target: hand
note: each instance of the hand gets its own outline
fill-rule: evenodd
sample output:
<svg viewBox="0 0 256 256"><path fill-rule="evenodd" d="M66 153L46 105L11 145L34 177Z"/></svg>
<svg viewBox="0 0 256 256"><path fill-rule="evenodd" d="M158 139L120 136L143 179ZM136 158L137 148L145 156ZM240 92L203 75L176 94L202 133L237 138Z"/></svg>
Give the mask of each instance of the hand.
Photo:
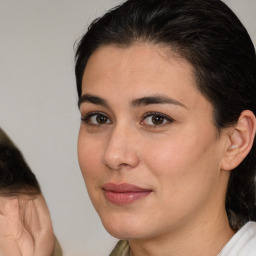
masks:
<svg viewBox="0 0 256 256"><path fill-rule="evenodd" d="M48 209L44 197L41 195L31 196L22 195L14 197L0 197L0 256L51 256L53 252L55 239Z"/></svg>

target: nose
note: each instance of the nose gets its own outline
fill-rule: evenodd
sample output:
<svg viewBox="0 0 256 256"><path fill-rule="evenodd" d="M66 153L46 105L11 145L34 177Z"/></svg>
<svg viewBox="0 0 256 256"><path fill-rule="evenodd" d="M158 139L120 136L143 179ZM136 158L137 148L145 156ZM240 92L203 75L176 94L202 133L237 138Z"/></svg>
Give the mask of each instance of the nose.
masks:
<svg viewBox="0 0 256 256"><path fill-rule="evenodd" d="M137 166L139 162L139 158L137 150L137 139L135 134L136 132L131 130L127 127L115 127L111 133L110 137L107 141L106 146L103 157L103 161L105 165L107 165L110 169L117 170L124 168L133 168Z"/></svg>

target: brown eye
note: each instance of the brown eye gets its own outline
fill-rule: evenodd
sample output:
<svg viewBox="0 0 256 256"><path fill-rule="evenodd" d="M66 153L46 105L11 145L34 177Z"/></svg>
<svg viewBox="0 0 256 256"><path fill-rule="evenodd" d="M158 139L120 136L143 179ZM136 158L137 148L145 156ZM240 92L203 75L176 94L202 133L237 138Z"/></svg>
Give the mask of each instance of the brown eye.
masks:
<svg viewBox="0 0 256 256"><path fill-rule="evenodd" d="M81 119L84 123L91 125L101 125L108 124L112 123L110 119L109 119L107 115L100 113L89 113L89 114L85 116L85 117Z"/></svg>
<svg viewBox="0 0 256 256"><path fill-rule="evenodd" d="M97 124L106 124L107 123L109 119L108 120L107 116L103 115L96 115L96 120Z"/></svg>
<svg viewBox="0 0 256 256"><path fill-rule="evenodd" d="M174 120L171 118L163 114L159 113L150 113L146 115L141 123L143 125L152 126L154 127L164 125L170 123L172 123Z"/></svg>
<svg viewBox="0 0 256 256"><path fill-rule="evenodd" d="M160 125L164 123L165 119L164 117L158 115L154 115L150 118L152 119L152 123L156 125Z"/></svg>

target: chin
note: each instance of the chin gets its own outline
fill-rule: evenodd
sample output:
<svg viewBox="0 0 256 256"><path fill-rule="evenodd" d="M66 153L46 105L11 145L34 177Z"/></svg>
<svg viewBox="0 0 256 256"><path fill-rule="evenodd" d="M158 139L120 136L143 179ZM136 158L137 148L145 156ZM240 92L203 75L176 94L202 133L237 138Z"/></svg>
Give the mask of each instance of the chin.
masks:
<svg viewBox="0 0 256 256"><path fill-rule="evenodd" d="M102 219L102 223L107 232L112 236L118 239L124 240L133 239L139 239L144 237L144 236L141 231L145 231L145 228L144 228L142 223L138 223L138 221L130 220L126 219L126 221L123 217L119 216L118 221L116 218L112 218L112 221L109 221Z"/></svg>
<svg viewBox="0 0 256 256"><path fill-rule="evenodd" d="M120 240L127 240L136 239L140 239L144 238L143 234L136 232L136 230L122 230L112 229L114 228L109 229L105 228L110 235Z"/></svg>

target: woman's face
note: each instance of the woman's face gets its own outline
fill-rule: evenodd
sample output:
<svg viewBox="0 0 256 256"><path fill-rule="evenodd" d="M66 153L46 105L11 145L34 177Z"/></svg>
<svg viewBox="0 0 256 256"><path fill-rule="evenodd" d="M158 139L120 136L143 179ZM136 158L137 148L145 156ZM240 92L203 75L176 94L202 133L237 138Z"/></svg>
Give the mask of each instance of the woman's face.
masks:
<svg viewBox="0 0 256 256"><path fill-rule="evenodd" d="M82 96L80 100L80 110L82 119L78 142L78 155L80 165L90 198L106 229L114 236L124 239L133 239L150 238L172 233L182 228L197 224L213 217L215 213L224 207L226 181L223 177L221 170L221 163L226 142L223 135L219 135L213 123L212 106L198 90L193 77L193 71L191 65L160 46L142 43L125 48L119 48L115 46L103 46L93 53L89 60L84 73L82 84Z"/></svg>

